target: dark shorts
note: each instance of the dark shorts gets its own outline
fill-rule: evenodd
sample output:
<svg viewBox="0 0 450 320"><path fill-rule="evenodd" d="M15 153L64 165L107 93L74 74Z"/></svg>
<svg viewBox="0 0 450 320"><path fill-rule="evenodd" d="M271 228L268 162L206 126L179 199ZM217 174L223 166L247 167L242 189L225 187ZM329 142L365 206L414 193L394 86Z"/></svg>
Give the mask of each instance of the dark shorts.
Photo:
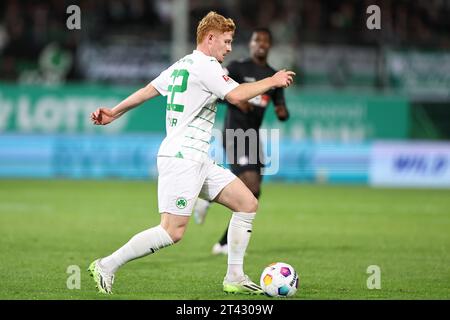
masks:
<svg viewBox="0 0 450 320"><path fill-rule="evenodd" d="M245 141L245 145L238 145L236 138L233 144L233 142L226 143L225 136L223 140L224 141L223 145L226 155L228 163L232 172L236 175L238 175L246 171L256 171L261 175L261 170L264 166L264 157L259 138L251 143L248 139Z"/></svg>

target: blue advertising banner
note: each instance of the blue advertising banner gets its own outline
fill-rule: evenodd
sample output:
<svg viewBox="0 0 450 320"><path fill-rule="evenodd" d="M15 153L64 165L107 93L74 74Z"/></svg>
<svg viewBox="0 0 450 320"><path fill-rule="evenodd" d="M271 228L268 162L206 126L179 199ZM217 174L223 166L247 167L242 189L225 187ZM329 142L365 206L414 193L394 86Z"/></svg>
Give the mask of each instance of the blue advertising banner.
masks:
<svg viewBox="0 0 450 320"><path fill-rule="evenodd" d="M114 178L131 179L157 179L157 168L156 163L158 148L165 135L156 134L134 134L114 136L108 135L35 135L5 134L0 136L0 178L49 178L92 179ZM272 141L265 139L263 149L267 160L264 180L279 180L288 181L366 183L368 178L370 144L316 143L280 138L280 140ZM219 164L228 166L227 160L224 154L220 134L216 134L209 155Z"/></svg>
<svg viewBox="0 0 450 320"><path fill-rule="evenodd" d="M266 139L262 148L266 158L265 181L309 182L328 183L360 183L383 187L450 187L450 143L410 142L391 142L379 141L364 143L322 143L281 138L270 140ZM0 136L0 178L24 178L115 179L157 179L156 159L159 146L165 135L156 134L102 135L34 135L6 134ZM223 166L229 165L223 151L220 135L216 135L210 150L210 157Z"/></svg>
<svg viewBox="0 0 450 320"><path fill-rule="evenodd" d="M376 186L411 187L450 187L450 143L410 142L378 142L373 145L372 149L370 171L370 184Z"/></svg>

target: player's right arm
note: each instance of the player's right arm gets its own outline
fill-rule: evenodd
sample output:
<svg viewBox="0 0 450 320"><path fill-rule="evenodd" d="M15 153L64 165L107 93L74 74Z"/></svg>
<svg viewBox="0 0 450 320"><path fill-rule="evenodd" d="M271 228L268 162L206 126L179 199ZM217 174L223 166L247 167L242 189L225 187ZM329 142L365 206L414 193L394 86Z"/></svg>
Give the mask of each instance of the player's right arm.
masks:
<svg viewBox="0 0 450 320"><path fill-rule="evenodd" d="M232 104L237 105L249 100L269 90L274 87L279 88L286 88L292 84L295 73L292 71L287 71L284 69L279 71L272 76L255 82L249 83L243 83L238 86L229 92L224 98Z"/></svg>
<svg viewBox="0 0 450 320"><path fill-rule="evenodd" d="M146 101L155 97L160 94L151 83L145 87L138 90L121 102L118 105L111 109L107 108L99 108L91 114L91 118L92 122L96 125L105 125L110 123L118 118L130 110L140 105Z"/></svg>

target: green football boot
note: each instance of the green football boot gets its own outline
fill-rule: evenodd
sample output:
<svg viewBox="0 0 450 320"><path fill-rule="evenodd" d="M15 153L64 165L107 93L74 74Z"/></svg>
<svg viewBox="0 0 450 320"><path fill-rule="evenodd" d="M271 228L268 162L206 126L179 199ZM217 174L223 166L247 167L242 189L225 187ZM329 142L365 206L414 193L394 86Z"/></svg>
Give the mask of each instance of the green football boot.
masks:
<svg viewBox="0 0 450 320"><path fill-rule="evenodd" d="M240 281L234 282L229 281L225 278L223 282L223 289L225 293L240 294L256 295L260 295L264 294L264 292L259 285L258 285L251 281L249 277L246 274Z"/></svg>
<svg viewBox="0 0 450 320"><path fill-rule="evenodd" d="M88 270L93 278L96 284L96 286L99 292L105 294L112 294L112 287L114 280L114 275L108 273L101 269L101 267L99 263L100 259L97 259L91 263L88 269Z"/></svg>

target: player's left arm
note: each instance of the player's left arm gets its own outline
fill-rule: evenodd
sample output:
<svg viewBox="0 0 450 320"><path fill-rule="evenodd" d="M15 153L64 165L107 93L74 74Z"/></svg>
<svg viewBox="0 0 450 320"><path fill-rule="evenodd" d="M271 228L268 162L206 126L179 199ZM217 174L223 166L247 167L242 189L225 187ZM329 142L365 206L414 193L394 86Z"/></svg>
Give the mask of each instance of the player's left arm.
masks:
<svg viewBox="0 0 450 320"><path fill-rule="evenodd" d="M288 120L289 116L289 113L286 105L283 88L276 88L273 95L273 100L275 107L275 112L277 116L277 117L280 121L284 121Z"/></svg>
<svg viewBox="0 0 450 320"><path fill-rule="evenodd" d="M275 105L275 112L277 116L277 118L281 121L285 121L289 119L289 113L287 108L285 104L281 104L279 105Z"/></svg>

